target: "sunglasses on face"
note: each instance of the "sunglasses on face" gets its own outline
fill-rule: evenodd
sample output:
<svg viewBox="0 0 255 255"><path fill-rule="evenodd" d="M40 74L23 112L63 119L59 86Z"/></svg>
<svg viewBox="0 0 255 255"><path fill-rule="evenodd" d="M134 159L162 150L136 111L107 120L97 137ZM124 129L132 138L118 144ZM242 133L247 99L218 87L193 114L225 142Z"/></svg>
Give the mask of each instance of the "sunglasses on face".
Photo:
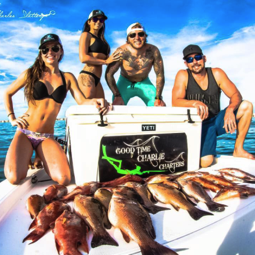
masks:
<svg viewBox="0 0 255 255"><path fill-rule="evenodd" d="M192 63L194 59L197 61L201 60L203 56L202 54L198 54L198 55L193 56L195 57L187 57L186 60L187 63Z"/></svg>
<svg viewBox="0 0 255 255"><path fill-rule="evenodd" d="M100 21L100 23L104 23L105 19L104 18L100 18L94 17L92 19L95 24L97 21Z"/></svg>
<svg viewBox="0 0 255 255"><path fill-rule="evenodd" d="M54 52L56 53L59 52L60 48L58 45L54 45L53 47L45 47L41 49L42 53L43 54L47 54L48 53L50 49Z"/></svg>
<svg viewBox="0 0 255 255"><path fill-rule="evenodd" d="M137 34L139 37L144 37L145 35L145 33L143 32L138 32L140 33L135 34L137 33L133 33L128 36L131 38L135 38Z"/></svg>

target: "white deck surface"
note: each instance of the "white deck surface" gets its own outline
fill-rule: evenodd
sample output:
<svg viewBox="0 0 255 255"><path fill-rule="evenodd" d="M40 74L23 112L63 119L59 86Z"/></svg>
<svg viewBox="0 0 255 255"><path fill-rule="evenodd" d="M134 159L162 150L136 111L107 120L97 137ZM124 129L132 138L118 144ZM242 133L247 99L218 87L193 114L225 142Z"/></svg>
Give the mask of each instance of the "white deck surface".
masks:
<svg viewBox="0 0 255 255"><path fill-rule="evenodd" d="M157 213L156 215L151 215L156 232L156 241L174 249L179 255L250 255L255 254L254 242L255 244L255 196L244 199L234 199L223 201L221 203L228 205L224 212L216 213L212 216L206 216L197 221L193 220L186 211L181 210L178 212L169 206L172 210ZM53 233L50 231L36 243L28 245L29 242L22 243L23 238L29 233L28 228L31 222L31 219L25 207L26 201L29 196L33 194L43 195L45 189L54 182L39 182L35 184L31 184L30 177L21 185L15 186L10 185L7 181L3 181L0 185L0 254L7 255L57 255ZM89 254L94 255L140 254L139 247L133 242L127 244L122 237L119 230L113 228L108 232L119 242L119 247L107 246L103 246L95 248L91 248ZM250 173L255 174L255 161L237 158L222 156L219 159L217 164L207 169L211 171L225 167L237 167ZM43 171L38 171L38 180L49 179ZM205 204L198 204L200 209L207 210ZM71 185L68 188L70 192L75 186ZM255 185L250 185L251 187L255 187Z"/></svg>

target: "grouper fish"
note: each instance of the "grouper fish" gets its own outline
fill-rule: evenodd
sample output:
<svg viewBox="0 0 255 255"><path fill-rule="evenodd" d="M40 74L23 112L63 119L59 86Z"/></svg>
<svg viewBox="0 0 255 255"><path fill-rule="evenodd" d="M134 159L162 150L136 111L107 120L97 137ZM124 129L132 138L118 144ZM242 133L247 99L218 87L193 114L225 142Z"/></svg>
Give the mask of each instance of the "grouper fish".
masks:
<svg viewBox="0 0 255 255"><path fill-rule="evenodd" d="M88 197L84 195L77 195L74 200L74 207L75 213L83 219L88 225L92 231L93 235L93 237L91 241L91 247L93 248L97 247L101 245L111 245L118 246L118 244L110 235L105 229L104 227L109 228L107 229L111 228L111 225L107 217L107 215L105 209L101 203L99 201L92 197Z"/></svg>
<svg viewBox="0 0 255 255"><path fill-rule="evenodd" d="M66 186L62 185L55 184L50 186L49 186L45 191L43 196L45 201L47 204L53 201L54 200L58 200L67 194L68 191Z"/></svg>
<svg viewBox="0 0 255 255"><path fill-rule="evenodd" d="M213 201L204 189L200 183L194 182L190 180L180 180L178 181L182 188L182 190L187 196L192 198L195 199L196 202L200 202L205 203L210 211L212 211L221 212L225 210L226 205L220 204Z"/></svg>
<svg viewBox="0 0 255 255"><path fill-rule="evenodd" d="M181 208L182 209L187 210L191 217L195 220L197 220L204 216L209 215L213 215L212 213L200 210L194 206L193 205L190 201L188 201L183 193L177 189L164 184L147 184L148 188L155 198L159 201L165 204L169 204L173 206L177 211Z"/></svg>
<svg viewBox="0 0 255 255"><path fill-rule="evenodd" d="M154 228L150 217L148 212L135 200L130 199L126 194L121 193L121 189L115 188L113 192L112 198L109 205L108 216L111 223L114 227L119 228L126 242L130 242L131 239L138 244L140 248L143 255L162 255L160 254L169 255L176 255L177 253L170 249L154 241L156 237Z"/></svg>
<svg viewBox="0 0 255 255"><path fill-rule="evenodd" d="M86 253L89 253L88 244L86 238L88 231L88 227L84 221L77 215L66 210L56 219L54 229L52 230L54 234L56 246L59 254L66 255L83 255L78 249L79 245Z"/></svg>
<svg viewBox="0 0 255 255"><path fill-rule="evenodd" d="M244 171L236 168L222 168L224 169L219 169L218 171L224 174L225 173L227 173L228 174L239 178L246 182L251 183L255 183L255 176Z"/></svg>
<svg viewBox="0 0 255 255"><path fill-rule="evenodd" d="M169 208L165 207L156 206L150 199L151 194L150 193L146 187L143 184L134 182L128 182L124 185L135 190L140 196L143 202L142 204L145 209L150 213L155 214L160 211L167 210L169 210Z"/></svg>
<svg viewBox="0 0 255 255"><path fill-rule="evenodd" d="M62 202L58 201L55 201L45 206L39 213L33 221L30 226L29 229L34 229L33 231L26 236L23 240L23 242L29 240L33 241L30 244L35 242L39 240L47 231L52 225L58 217L62 214L64 210L71 210L70 206Z"/></svg>
<svg viewBox="0 0 255 255"><path fill-rule="evenodd" d="M27 199L26 206L26 207L32 219L34 219L45 206L46 205L43 197L39 195L32 195Z"/></svg>

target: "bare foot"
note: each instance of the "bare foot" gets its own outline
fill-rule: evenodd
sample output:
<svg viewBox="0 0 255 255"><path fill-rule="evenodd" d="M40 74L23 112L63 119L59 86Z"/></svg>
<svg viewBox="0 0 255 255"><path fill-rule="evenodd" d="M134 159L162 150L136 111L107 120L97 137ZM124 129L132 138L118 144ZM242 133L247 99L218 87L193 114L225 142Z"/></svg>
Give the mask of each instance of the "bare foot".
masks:
<svg viewBox="0 0 255 255"><path fill-rule="evenodd" d="M234 150L233 156L236 157L248 158L249 159L255 160L255 157L251 154L246 151L247 150L242 149L240 150Z"/></svg>

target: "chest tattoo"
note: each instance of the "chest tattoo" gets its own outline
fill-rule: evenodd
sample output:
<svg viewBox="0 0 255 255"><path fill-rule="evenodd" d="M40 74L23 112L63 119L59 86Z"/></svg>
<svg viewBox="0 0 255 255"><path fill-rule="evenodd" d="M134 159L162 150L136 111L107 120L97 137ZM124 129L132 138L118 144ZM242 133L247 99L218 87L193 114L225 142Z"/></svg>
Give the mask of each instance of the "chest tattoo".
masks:
<svg viewBox="0 0 255 255"><path fill-rule="evenodd" d="M127 61L129 66L136 70L139 70L147 67L150 66L153 61L153 52L151 48L149 48L142 54L137 56L133 56L129 50L125 49L123 53L123 59Z"/></svg>

